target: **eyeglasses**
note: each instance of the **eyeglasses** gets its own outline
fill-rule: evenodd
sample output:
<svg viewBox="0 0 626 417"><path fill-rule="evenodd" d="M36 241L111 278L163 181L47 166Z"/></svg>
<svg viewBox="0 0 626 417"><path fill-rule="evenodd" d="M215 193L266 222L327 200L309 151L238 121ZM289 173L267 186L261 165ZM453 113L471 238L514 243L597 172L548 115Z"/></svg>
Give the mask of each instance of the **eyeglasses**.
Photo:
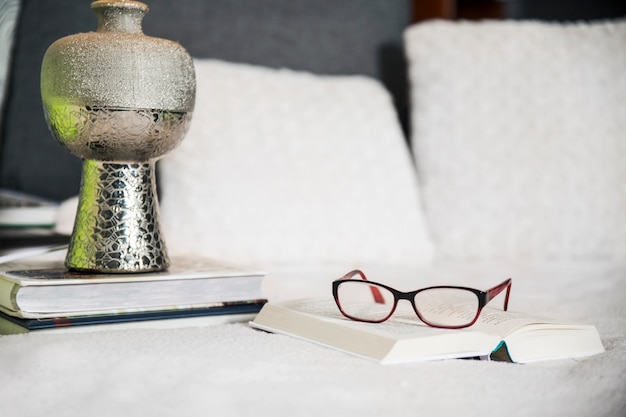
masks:
<svg viewBox="0 0 626 417"><path fill-rule="evenodd" d="M354 270L332 283L333 295L340 312L346 317L358 321L374 323L381 323L390 318L396 309L399 300L404 299L410 302L414 311L422 322L429 326L438 328L455 329L469 327L476 322L483 308L495 297L506 289L506 296L504 302L504 311L508 309L508 303L512 282L510 278L486 291L465 287L455 286L434 286L407 292L402 292L381 283L369 281L361 270ZM354 276L361 279L352 279Z"/></svg>

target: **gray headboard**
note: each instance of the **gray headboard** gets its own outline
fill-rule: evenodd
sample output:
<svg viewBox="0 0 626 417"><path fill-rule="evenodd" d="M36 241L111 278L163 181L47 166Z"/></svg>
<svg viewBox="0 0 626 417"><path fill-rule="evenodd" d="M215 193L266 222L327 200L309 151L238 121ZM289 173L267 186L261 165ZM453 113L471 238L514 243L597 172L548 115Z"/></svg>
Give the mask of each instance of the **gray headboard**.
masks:
<svg viewBox="0 0 626 417"><path fill-rule="evenodd" d="M152 10L144 19L144 32L148 35L162 37L178 41L195 57L213 58L273 67L283 67L323 74L361 74L381 79L394 96L400 119L406 128L406 80L404 54L402 48L402 33L411 16L409 0L146 0ZM0 158L0 187L15 189L58 200L78 194L81 161L62 148L53 138L45 125L39 93L39 72L42 58L48 46L58 38L70 34L96 30L96 20L88 0L22 0L21 10L16 31L5 104L3 109Z"/></svg>

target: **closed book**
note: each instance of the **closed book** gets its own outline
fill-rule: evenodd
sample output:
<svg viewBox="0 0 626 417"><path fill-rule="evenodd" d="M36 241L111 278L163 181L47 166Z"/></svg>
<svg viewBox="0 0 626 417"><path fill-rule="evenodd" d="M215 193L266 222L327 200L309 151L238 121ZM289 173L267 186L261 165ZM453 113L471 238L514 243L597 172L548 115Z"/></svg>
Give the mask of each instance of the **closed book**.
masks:
<svg viewBox="0 0 626 417"><path fill-rule="evenodd" d="M51 253L11 262L0 264L0 310L8 315L23 318L68 317L72 316L206 307L219 303L262 299L261 285L265 273L261 271L230 266L208 259L194 258L173 258L167 271L133 274L91 274L68 271L64 264L65 250Z"/></svg>
<svg viewBox="0 0 626 417"><path fill-rule="evenodd" d="M252 320L267 300L262 299L227 303L217 303L209 307L124 313L32 319L27 319L10 316L0 312L0 335L18 334L31 332L48 333L89 332L107 330L145 329L154 329L203 326L228 323L245 322Z"/></svg>
<svg viewBox="0 0 626 417"><path fill-rule="evenodd" d="M278 303L267 303L251 323L252 328L293 336L386 364L419 361L459 358L476 358L523 363L551 359L587 356L602 353L604 349L597 331L593 325L573 323L516 312L485 308L476 323L470 327L461 329L442 329L430 327L420 322L411 308L401 308L388 320L382 323L368 323L353 321L342 316L332 300L322 299L305 299Z"/></svg>

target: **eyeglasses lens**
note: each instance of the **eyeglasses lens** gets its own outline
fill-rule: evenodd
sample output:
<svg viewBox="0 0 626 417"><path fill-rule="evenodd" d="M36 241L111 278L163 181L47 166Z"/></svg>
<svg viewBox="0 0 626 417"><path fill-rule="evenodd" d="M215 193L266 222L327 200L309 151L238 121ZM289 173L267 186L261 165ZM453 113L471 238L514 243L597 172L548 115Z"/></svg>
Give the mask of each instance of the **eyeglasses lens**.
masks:
<svg viewBox="0 0 626 417"><path fill-rule="evenodd" d="M428 324L436 326L451 327L455 327L467 325L473 321L478 312L479 304L479 300L476 294L468 290L449 288L436 288L421 291L416 294L414 301L416 306L423 320Z"/></svg>
<svg viewBox="0 0 626 417"><path fill-rule="evenodd" d="M363 281L345 281L340 284L338 288L338 299L340 307L344 314L353 319L360 320L377 322L385 320L389 316L393 310L394 304L394 297L392 293L383 287Z"/></svg>

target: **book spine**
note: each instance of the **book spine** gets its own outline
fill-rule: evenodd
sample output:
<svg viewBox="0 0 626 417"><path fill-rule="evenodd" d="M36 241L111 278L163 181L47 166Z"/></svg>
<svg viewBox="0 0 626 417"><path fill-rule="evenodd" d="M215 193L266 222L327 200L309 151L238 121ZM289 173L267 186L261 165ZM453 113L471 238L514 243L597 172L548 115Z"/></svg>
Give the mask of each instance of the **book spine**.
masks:
<svg viewBox="0 0 626 417"><path fill-rule="evenodd" d="M13 283L9 281L4 280L0 276L0 305L6 309L14 311L18 311L19 309L17 301L17 295L19 291L20 286Z"/></svg>

